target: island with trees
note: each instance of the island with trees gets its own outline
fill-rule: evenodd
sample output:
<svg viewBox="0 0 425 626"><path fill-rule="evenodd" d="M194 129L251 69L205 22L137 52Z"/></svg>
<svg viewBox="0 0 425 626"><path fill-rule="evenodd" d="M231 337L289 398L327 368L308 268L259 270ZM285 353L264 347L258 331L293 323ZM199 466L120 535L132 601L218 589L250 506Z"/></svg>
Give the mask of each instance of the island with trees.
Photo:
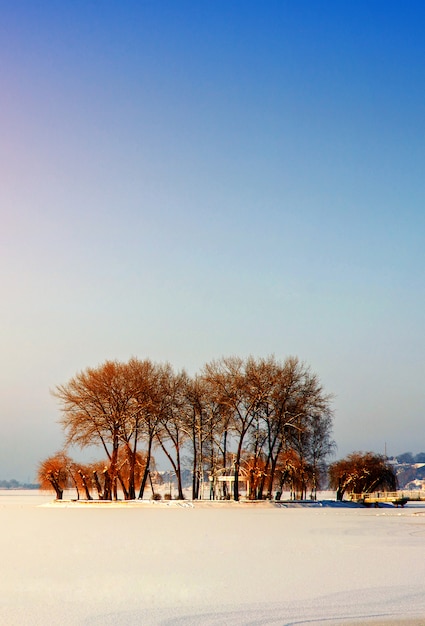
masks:
<svg viewBox="0 0 425 626"><path fill-rule="evenodd" d="M289 491L293 499L315 499L318 489L328 482L341 500L346 492L395 487L395 473L384 457L370 453L358 453L328 466L328 459L334 451L332 396L324 391L318 376L306 365L293 356L279 362L275 357L243 359L233 356L209 362L193 377L184 370L175 371L171 365L133 358L126 362L109 360L94 368L87 368L53 390L60 407L60 421L64 434L64 449L39 463L38 478L41 488L53 490L57 499L62 499L65 490L74 487L78 498L112 500L122 497L126 500L143 499L148 484L153 495L158 474L155 470L155 452L159 449L168 460L175 480L178 499L184 499L183 476L189 469L191 476L191 498L230 499L239 500L242 494L250 500L279 499L283 490ZM77 462L68 453L69 447L85 449L93 446L102 450L103 459L87 464Z"/></svg>

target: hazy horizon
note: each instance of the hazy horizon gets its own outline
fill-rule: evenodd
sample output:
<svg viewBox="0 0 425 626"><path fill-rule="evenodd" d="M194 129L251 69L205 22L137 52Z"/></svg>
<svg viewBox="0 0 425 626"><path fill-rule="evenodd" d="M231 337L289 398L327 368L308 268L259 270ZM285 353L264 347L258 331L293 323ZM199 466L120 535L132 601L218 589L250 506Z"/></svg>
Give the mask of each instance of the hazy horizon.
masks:
<svg viewBox="0 0 425 626"><path fill-rule="evenodd" d="M57 406L49 391L83 369L111 359L148 358L196 373L204 363L224 355L296 357L310 365L334 400L337 458L357 449L392 454L423 451L425 341L423 327L425 297L424 206L425 4L415 0L404 5L393 1L342 3L333 1L197 3L192 0L147 2L60 3L47 0L41 5L25 0L0 7L1 111L1 242L0 479L34 480L37 463L63 446Z"/></svg>

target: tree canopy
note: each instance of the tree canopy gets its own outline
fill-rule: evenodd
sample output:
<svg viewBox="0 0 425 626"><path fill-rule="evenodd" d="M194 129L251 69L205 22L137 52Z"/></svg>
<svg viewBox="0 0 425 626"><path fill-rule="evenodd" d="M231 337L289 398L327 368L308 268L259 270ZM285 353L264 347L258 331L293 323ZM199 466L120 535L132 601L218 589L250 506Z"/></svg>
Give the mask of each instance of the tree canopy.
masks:
<svg viewBox="0 0 425 626"><path fill-rule="evenodd" d="M61 421L65 436L65 450L71 445L83 448L94 445L102 448L106 459L103 469L96 471L92 477L98 491L101 477L103 481L101 491L105 499L116 498L119 489L128 500L143 495L153 461L153 451L160 447L168 458L176 477L179 498L183 498L182 479L183 463L190 463L193 477L192 497L199 497L203 481L208 481L211 496L226 485L218 480L221 474L232 475L233 497L237 500L240 494L240 475L249 476L249 496L253 498L271 497L273 488L287 484L302 498L310 488L312 498L325 471L325 461L333 449L331 396L325 393L316 374L296 358L290 357L281 362L272 357L256 359L232 356L207 363L196 376L191 377L184 370L177 372L170 365L132 358L127 362L107 361L95 368L88 368L78 373L66 383L56 387L53 393L60 403ZM282 470L290 457L292 470ZM222 498L231 494L221 493Z"/></svg>
<svg viewBox="0 0 425 626"><path fill-rule="evenodd" d="M370 493L382 489L395 490L397 485L396 475L392 467L383 455L376 454L372 452L353 452L343 459L332 463L329 467L329 481L330 487L337 490L337 499L342 500L345 493Z"/></svg>

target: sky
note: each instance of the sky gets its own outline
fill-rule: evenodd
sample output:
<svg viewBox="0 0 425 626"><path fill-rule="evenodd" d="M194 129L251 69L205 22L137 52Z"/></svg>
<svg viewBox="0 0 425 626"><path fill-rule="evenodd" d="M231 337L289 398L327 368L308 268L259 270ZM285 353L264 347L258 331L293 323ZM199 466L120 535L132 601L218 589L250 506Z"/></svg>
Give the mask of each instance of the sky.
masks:
<svg viewBox="0 0 425 626"><path fill-rule="evenodd" d="M425 451L424 334L425 276L424 230L425 102L425 6L422 1L335 2L331 0L196 2L192 0L112 1L0 1L0 431L0 479L34 480L38 462L61 448L64 439L58 423L59 406L50 391L80 371L111 359L148 358L196 373L207 362L222 356L296 356L318 374L326 391L334 395L336 458L358 449L391 454Z"/></svg>

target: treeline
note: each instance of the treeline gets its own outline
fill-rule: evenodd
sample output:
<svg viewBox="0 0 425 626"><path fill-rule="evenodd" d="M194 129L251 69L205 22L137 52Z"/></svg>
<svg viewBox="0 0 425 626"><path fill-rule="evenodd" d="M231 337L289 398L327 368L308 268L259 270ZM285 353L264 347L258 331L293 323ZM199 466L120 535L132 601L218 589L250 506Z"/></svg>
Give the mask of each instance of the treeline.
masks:
<svg viewBox="0 0 425 626"><path fill-rule="evenodd" d="M41 485L53 488L59 498L65 487L72 484L91 498L94 492L101 499L115 499L120 490L126 499L142 498L154 471L154 449L161 449L169 460L176 478L178 498L183 499L182 468L191 467L193 500L201 497L201 486L204 481L210 486L210 497L230 497L226 490L232 489L234 499L239 500L242 478L251 498L271 498L273 490L280 491L286 486L298 497L314 496L326 472L325 461L333 449L331 397L325 393L316 374L296 358L291 357L281 362L272 357L243 359L235 356L206 363L198 375L190 376L184 370L176 372L170 365L132 358L128 362L108 361L97 367L81 371L65 384L57 386L53 393L59 402L61 411L60 422L65 433L64 450L40 463L38 477ZM66 452L69 446L100 446L104 452L106 461L90 467L75 463Z"/></svg>
<svg viewBox="0 0 425 626"><path fill-rule="evenodd" d="M425 452L420 452L415 455L410 452L405 452L399 455L396 455L397 462L401 464L413 465L414 464L425 463Z"/></svg>
<svg viewBox="0 0 425 626"><path fill-rule="evenodd" d="M0 480L0 489L20 489L22 490L39 489L39 484L28 483L22 483L13 478L9 480Z"/></svg>

